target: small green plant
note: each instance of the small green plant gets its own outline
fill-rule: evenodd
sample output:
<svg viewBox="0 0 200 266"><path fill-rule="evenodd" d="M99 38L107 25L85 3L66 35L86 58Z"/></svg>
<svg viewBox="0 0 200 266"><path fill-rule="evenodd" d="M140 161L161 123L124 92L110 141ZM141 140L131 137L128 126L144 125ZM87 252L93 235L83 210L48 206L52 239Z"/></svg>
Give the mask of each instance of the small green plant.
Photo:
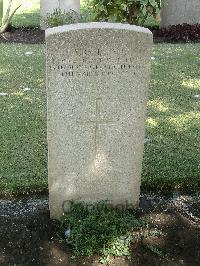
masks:
<svg viewBox="0 0 200 266"><path fill-rule="evenodd" d="M63 25L68 24L73 24L79 22L80 20L79 14L73 10L68 11L62 10L59 8L56 9L52 12L54 13L48 13L45 19L43 19L43 21L47 28L48 27L54 27Z"/></svg>
<svg viewBox="0 0 200 266"><path fill-rule="evenodd" d="M62 219L56 222L59 237L67 244L72 246L75 257L86 256L90 256L97 252L101 257L100 261L105 263L109 261L110 257L115 256L129 256L129 249L130 243L133 239L133 231L139 229L144 226L145 222L136 218L134 212L131 210L120 210L112 206L106 202L101 202L94 204L88 204L71 202L70 211L62 217Z"/></svg>
<svg viewBox="0 0 200 266"><path fill-rule="evenodd" d="M13 17L16 12L21 5L20 5L17 7L11 12L11 8L13 0L9 0L8 6L6 12L5 16L3 16L3 7L4 1L2 0L0 0L0 34L4 33L10 24Z"/></svg>

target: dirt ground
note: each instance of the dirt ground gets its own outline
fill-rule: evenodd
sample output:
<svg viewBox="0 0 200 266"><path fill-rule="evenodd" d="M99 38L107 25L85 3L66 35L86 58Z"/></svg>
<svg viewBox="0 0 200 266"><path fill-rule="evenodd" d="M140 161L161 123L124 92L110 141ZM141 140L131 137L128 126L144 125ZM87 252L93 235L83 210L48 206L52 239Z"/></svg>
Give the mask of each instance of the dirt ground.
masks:
<svg viewBox="0 0 200 266"><path fill-rule="evenodd" d="M175 195L172 197L165 197L152 194L143 194L141 197L139 210L141 217L146 217L149 225L147 229L143 232L140 240L132 244L131 249L131 258L113 258L110 265L128 266L131 265L150 265L154 266L159 265L199 265L200 259L200 197L197 193L192 195ZM25 198L11 199L0 199L0 265L63 265L76 266L80 265L97 266L99 258L96 256L86 259L73 260L70 248L61 243L56 236L53 224L49 217L48 204L47 196L39 197L34 196Z"/></svg>
<svg viewBox="0 0 200 266"><path fill-rule="evenodd" d="M45 31L41 30L36 28L37 29L12 29L0 35L0 43L23 43L34 44L43 43L45 40Z"/></svg>

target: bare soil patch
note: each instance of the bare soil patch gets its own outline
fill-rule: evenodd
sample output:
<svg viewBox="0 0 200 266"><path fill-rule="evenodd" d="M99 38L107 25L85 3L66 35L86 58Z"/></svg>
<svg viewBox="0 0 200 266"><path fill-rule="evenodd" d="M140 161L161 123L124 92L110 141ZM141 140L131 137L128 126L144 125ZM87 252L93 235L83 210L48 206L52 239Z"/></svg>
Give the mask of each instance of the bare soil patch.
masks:
<svg viewBox="0 0 200 266"><path fill-rule="evenodd" d="M27 28L21 29L17 29L13 28L8 31L0 35L0 43L19 43L36 44L43 43L45 40L45 31L38 29L40 28L32 29L25 29Z"/></svg>
<svg viewBox="0 0 200 266"><path fill-rule="evenodd" d="M198 194L191 196L179 195L169 198L151 194L143 194L140 201L140 207L139 212L141 217L146 217L149 222L149 228L143 234L140 241L133 243L131 247L131 258L113 258L111 265L119 265L123 266L136 265L199 265L200 257L200 199ZM71 249L63 244L57 239L53 222L49 219L48 202L47 197L32 196L28 197L8 200L4 199L0 200L0 264L11 265L67 265L71 266L84 265L99 265L98 256L94 256L86 259L73 260Z"/></svg>

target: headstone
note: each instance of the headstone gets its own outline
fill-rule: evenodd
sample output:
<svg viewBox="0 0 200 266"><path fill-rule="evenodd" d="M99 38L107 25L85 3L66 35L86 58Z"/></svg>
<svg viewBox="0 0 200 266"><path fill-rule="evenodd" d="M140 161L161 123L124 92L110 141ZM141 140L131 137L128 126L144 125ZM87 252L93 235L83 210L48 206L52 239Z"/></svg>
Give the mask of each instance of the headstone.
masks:
<svg viewBox="0 0 200 266"><path fill-rule="evenodd" d="M165 0L161 11L161 23L160 27L167 27L171 25L175 25L187 23L188 24L195 24L200 22L200 0Z"/></svg>
<svg viewBox="0 0 200 266"><path fill-rule="evenodd" d="M94 203L103 200L107 200L114 204L129 204L133 207L138 204L140 188L143 152L146 105L150 74L150 66L152 39L152 33L147 29L126 24L100 23L90 23L86 24L76 24L63 26L46 30L47 56L47 78L48 112L49 189L51 217L56 218L60 217L65 209L69 207L67 201L74 200Z"/></svg>
<svg viewBox="0 0 200 266"><path fill-rule="evenodd" d="M40 0L40 9L41 23L41 27L44 28L45 28L44 22L43 21L47 16L49 14L53 13L55 9L60 9L64 11L66 11L73 10L79 14L80 12L80 0Z"/></svg>

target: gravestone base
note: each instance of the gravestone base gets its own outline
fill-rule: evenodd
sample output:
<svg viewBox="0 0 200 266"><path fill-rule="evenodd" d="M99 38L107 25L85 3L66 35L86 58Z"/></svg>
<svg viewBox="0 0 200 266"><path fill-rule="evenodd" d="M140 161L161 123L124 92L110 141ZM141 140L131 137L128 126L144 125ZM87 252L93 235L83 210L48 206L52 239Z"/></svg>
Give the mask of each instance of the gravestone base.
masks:
<svg viewBox="0 0 200 266"><path fill-rule="evenodd" d="M119 198L115 199L114 197L111 197L111 201L110 199L109 201L107 196L104 198L101 194L101 196L98 201L98 199L97 197L91 198L91 197L86 199L85 197L80 197L80 199L73 199L73 201L83 203L83 202L87 204L95 204L99 202L104 202L109 205L118 209L119 210L127 209L132 210L134 210L139 207L139 201L140 200L136 201L132 199L128 200L126 196L122 197L124 196L119 195ZM60 209L59 212L64 214L68 212L69 212L71 204L69 200L63 200L62 207L62 209L59 204L58 208ZM139 197L140 193L139 193L138 198L139 200ZM58 218L60 215L59 213ZM124 201L123 199L124 197Z"/></svg>

